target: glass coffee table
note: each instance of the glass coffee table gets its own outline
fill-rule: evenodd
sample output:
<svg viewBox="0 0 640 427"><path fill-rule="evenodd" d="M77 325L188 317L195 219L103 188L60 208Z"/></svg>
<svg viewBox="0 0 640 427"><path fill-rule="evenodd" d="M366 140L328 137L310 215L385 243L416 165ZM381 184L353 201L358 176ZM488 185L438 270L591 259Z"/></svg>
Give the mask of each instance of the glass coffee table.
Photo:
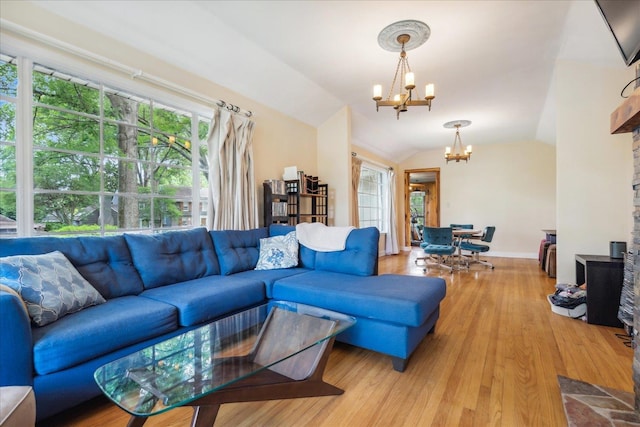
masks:
<svg viewBox="0 0 640 427"><path fill-rule="evenodd" d="M148 417L182 406L195 407L191 426L213 426L220 405L224 403L335 395L343 394L343 390L323 381L322 376L336 335L353 325L356 318L314 307L283 301L277 301L246 310L169 339L102 366L95 371L94 378L103 393L132 416L127 426L142 426Z"/></svg>

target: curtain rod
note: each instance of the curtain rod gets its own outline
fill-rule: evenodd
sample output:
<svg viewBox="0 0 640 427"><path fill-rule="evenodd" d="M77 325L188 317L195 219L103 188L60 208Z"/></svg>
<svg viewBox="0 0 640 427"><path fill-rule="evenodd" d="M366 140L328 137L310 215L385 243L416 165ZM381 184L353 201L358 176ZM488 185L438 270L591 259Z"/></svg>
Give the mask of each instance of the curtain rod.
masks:
<svg viewBox="0 0 640 427"><path fill-rule="evenodd" d="M393 167L384 164L370 159L362 156L355 152L351 152L352 157L357 157L369 163L385 168L389 170L394 170Z"/></svg>
<svg viewBox="0 0 640 427"><path fill-rule="evenodd" d="M3 18L0 18L0 23L2 28L19 35L54 48L116 71L122 73L127 74L133 79L138 79L191 98L208 105L215 105L229 110L236 113L242 113L249 117L253 115L251 111L243 109L237 106L218 99L209 98L189 89L180 86L161 78L145 73L140 69L137 69L62 41L14 23Z"/></svg>

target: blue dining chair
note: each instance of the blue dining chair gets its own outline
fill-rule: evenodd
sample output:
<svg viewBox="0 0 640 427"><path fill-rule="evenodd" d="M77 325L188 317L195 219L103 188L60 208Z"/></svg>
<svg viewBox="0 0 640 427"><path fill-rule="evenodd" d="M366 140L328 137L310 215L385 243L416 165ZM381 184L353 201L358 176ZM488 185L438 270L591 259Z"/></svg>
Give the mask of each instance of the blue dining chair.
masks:
<svg viewBox="0 0 640 427"><path fill-rule="evenodd" d="M447 257L451 257L455 253L456 249L453 243L453 235L451 227L424 227L423 232L423 238L424 242L420 245L423 250L428 257L425 260L425 273L430 265L437 266L452 271L453 271L452 265L447 265ZM429 262L429 260L435 260L435 262Z"/></svg>
<svg viewBox="0 0 640 427"><path fill-rule="evenodd" d="M478 263L489 267L494 270L493 264L487 261L481 260L480 261L479 254L486 252L490 250L490 246L484 244L472 242L469 238L464 240L459 243L461 250L471 252L471 258L470 263ZM489 226L484 229L484 231L479 241L489 243L492 241L495 230L495 226Z"/></svg>

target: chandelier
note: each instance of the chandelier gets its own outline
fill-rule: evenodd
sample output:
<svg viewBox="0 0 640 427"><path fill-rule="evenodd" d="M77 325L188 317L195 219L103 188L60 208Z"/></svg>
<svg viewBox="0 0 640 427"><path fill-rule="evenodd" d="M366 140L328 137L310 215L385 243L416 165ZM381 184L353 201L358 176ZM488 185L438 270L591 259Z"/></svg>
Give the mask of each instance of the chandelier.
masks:
<svg viewBox="0 0 640 427"><path fill-rule="evenodd" d="M457 120L448 122L443 125L446 128L456 128L456 133L455 135L453 147L446 147L445 154L445 158L447 162L455 160L457 162L463 159L466 163L470 159L472 152L472 146L468 144L464 152L459 132L459 128L469 126L472 122L468 120Z"/></svg>
<svg viewBox="0 0 640 427"><path fill-rule="evenodd" d="M430 28L424 22L413 20L405 20L388 25L378 34L378 43L383 49L395 52L400 50L400 56L387 98L383 101L382 94L382 85L376 84L373 88L373 99L376 103L376 110L379 111L379 106L390 106L395 108L398 120L401 112L407 111L409 106L428 106L431 111L431 101L435 98L434 91L434 85L430 83L425 85L425 99L414 99L415 75L411 70L406 52L423 44L430 37ZM396 83L399 85L395 92Z"/></svg>

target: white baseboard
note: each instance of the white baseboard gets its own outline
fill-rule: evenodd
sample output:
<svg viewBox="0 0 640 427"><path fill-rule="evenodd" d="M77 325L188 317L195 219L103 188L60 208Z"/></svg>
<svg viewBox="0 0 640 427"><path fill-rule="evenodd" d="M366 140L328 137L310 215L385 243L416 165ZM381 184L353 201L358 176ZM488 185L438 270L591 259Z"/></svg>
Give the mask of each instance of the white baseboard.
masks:
<svg viewBox="0 0 640 427"><path fill-rule="evenodd" d="M490 251L481 254L481 256L494 257L515 258L534 259L538 259L538 253L536 252L531 253L527 252L506 252ZM416 247L409 247L405 246L401 249L404 251L412 251L412 249L420 249Z"/></svg>

